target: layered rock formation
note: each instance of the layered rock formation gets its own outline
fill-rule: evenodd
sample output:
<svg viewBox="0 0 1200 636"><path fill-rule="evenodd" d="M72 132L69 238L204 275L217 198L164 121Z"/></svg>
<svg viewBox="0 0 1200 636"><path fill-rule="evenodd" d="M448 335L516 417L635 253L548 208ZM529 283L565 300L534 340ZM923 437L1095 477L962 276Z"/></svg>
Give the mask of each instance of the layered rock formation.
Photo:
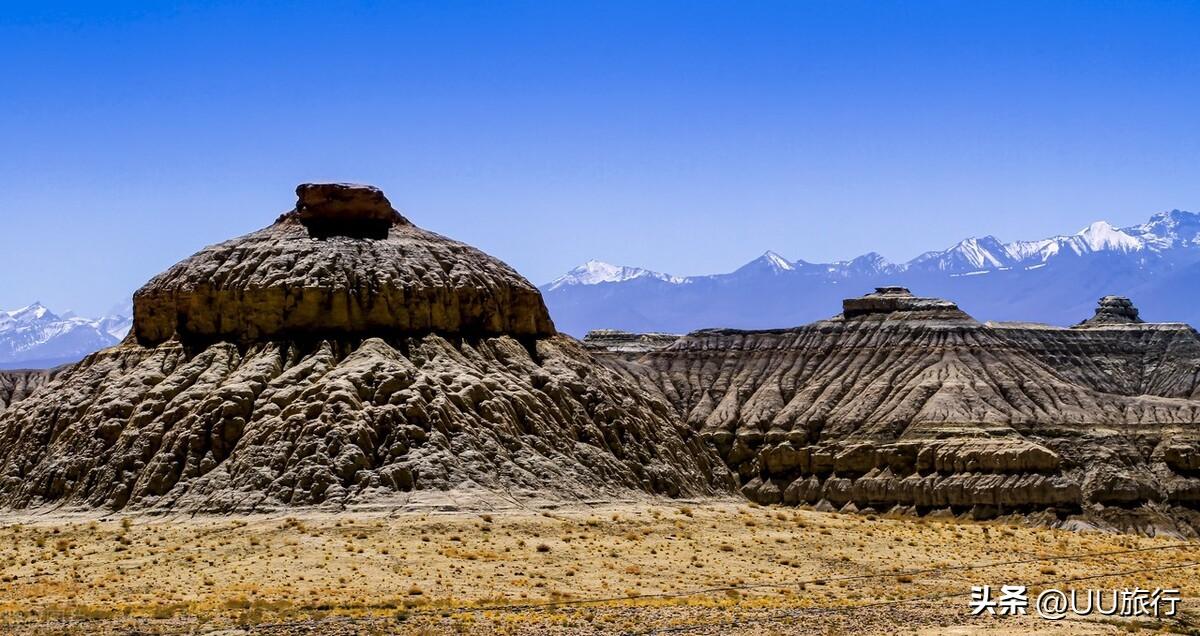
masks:
<svg viewBox="0 0 1200 636"><path fill-rule="evenodd" d="M476 337L505 335L523 338L547 337L556 333L537 289L505 264L469 246L416 227L394 210L382 193L373 188L353 188L339 184L310 184L299 187L297 208L264 230L206 249L156 277L134 295L134 334L140 344L154 345L173 339L201 345L219 341L246 343L272 339L440 334Z"/></svg>
<svg viewBox="0 0 1200 636"><path fill-rule="evenodd" d="M1200 338L1187 326L1102 322L1071 330L1029 325L983 325L945 300L914 298L904 289L885 288L863 298L846 300L844 314L799 328L767 331L706 330L692 333L663 350L648 352L632 360L610 355L606 362L650 392L658 392L715 447L740 478L746 495L759 502L923 511L942 509L984 517L1011 512L1049 511L1060 518L1086 511L1093 516L1122 516L1128 509L1163 506L1185 511L1200 504L1200 401L1196 399ZM1127 318L1131 307L1115 305ZM1114 306L1106 298L1102 312Z"/></svg>
<svg viewBox="0 0 1200 636"><path fill-rule="evenodd" d="M35 370L33 371L0 371L0 412L4 411L8 406L24 399L30 395L38 388L49 381L57 372L52 370Z"/></svg>
<svg viewBox="0 0 1200 636"><path fill-rule="evenodd" d="M1087 323L1068 329L1018 323L996 323L988 325L994 333L1018 349L1029 353L1069 382L1101 392L1126 396L1154 396L1200 400L1200 339L1193 327L1180 323Z"/></svg>
<svg viewBox="0 0 1200 636"><path fill-rule="evenodd" d="M599 364L575 340L557 334L536 289L507 265L474 249L412 225L374 188L337 184L301 185L296 207L260 232L207 248L155 278L134 295L134 331L123 345L91 355L36 393L0 412L0 504L16 508L51 504L203 511L252 511L287 505L350 505L391 499L414 490L479 490L501 495L583 499L641 492L677 496L728 492L734 482L714 453L665 404Z"/></svg>
<svg viewBox="0 0 1200 636"><path fill-rule="evenodd" d="M587 349L605 351L611 353L636 354L659 350L668 347L681 337L677 334L655 333L635 333L619 330L593 330L586 335L582 342Z"/></svg>
<svg viewBox="0 0 1200 636"><path fill-rule="evenodd" d="M1129 298L1109 295L1100 299L1099 304L1093 317L1080 323L1079 327L1102 326L1117 324L1137 324L1145 322L1139 317L1139 313Z"/></svg>
<svg viewBox="0 0 1200 636"><path fill-rule="evenodd" d="M704 330L684 336L596 331L582 343L556 333L536 288L506 265L474 249L414 226L377 189L343 184L301 185L296 206L263 231L207 248L155 278L134 296L134 328L125 342L51 374L0 374L0 506L76 505L186 511L254 511L292 505L354 506L396 501L414 491L485 492L504 497L605 498L640 493L687 496L740 491L757 502L920 512L943 510L984 518L1016 511L1058 521L1082 517L1124 528L1194 532L1200 521L1200 336L1185 324L1143 322L1129 299L1105 296L1093 317L1069 329L1022 323L979 323L948 300L917 297L897 286L845 301L842 314L803 327L762 331Z"/></svg>

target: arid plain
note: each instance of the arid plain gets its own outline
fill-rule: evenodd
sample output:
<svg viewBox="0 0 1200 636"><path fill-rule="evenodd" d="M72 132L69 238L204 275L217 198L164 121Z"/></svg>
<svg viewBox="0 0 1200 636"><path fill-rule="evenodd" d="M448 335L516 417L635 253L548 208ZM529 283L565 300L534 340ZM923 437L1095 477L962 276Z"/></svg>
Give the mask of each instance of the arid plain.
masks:
<svg viewBox="0 0 1200 636"><path fill-rule="evenodd" d="M1192 633L1200 569L1200 545L1178 539L1041 528L1022 523L830 513L729 501L675 502L650 501L541 509L515 505L490 511L448 512L438 505L410 506L398 512L234 517L9 515L0 530L0 609L5 633L264 633L268 634L449 633L724 633L736 626L739 633L785 634L866 633L1112 633L1145 629ZM1045 620L1035 617L970 616L970 586L983 584L1086 589L1181 588L1180 616L1162 621Z"/></svg>

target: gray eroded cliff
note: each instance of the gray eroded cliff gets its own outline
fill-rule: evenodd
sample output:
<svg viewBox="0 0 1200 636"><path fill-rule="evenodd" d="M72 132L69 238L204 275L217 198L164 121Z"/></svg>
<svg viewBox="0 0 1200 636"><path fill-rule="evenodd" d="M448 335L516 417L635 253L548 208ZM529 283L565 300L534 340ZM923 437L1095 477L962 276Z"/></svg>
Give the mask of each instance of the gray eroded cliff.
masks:
<svg viewBox="0 0 1200 636"><path fill-rule="evenodd" d="M1196 332L1183 325L1089 324L1071 330L1023 325L982 325L946 302L908 298L905 291L885 290L862 300L847 300L848 314L795 329L749 332L711 329L688 335L667 348L638 356L608 355L605 362L649 392L658 392L714 446L743 482L743 492L757 501L924 510L947 508L986 517L1008 511L1050 511L1064 516L1088 508L1172 505L1190 509L1200 502L1200 400L1195 400L1200 346Z"/></svg>

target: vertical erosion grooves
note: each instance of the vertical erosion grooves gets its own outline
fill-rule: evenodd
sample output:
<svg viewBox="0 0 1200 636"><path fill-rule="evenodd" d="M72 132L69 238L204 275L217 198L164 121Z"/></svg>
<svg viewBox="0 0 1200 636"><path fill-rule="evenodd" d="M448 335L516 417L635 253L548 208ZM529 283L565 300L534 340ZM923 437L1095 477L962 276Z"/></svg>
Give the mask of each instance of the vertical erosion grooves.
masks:
<svg viewBox="0 0 1200 636"><path fill-rule="evenodd" d="M572 339L555 337L534 341L536 360L527 345L511 337L468 339L429 335L393 341L373 337L360 342L264 343L243 349L227 343L211 345L192 355L176 342L153 347L124 346L94 355L53 382L54 399L22 401L0 415L0 503L13 507L68 505L170 510L247 511L299 505L341 506L398 496L411 490L477 488L522 496L568 499L627 496L630 491L680 497L732 492L734 479L698 433L680 423L667 403L651 398L599 364Z"/></svg>
<svg viewBox="0 0 1200 636"><path fill-rule="evenodd" d="M683 337L670 346L636 356L605 354L605 363L647 390L656 391L717 450L750 498L763 503L812 504L835 508L926 511L943 510L986 517L1013 512L1047 511L1059 517L1083 511L1160 506L1194 508L1200 503L1200 402L1195 400L1198 339L1192 329L1139 324L1133 327L1065 329L983 325L968 319L891 314L850 320L841 317L790 330L760 331L706 330Z"/></svg>
<svg viewBox="0 0 1200 636"><path fill-rule="evenodd" d="M224 512L299 505L342 506L399 497L414 490L486 490L497 494L574 500L647 494L682 496L735 492L736 481L696 431L682 424L670 406L599 364L578 342L557 335L537 288L504 263L478 250L418 227L397 212L379 189L369 186L331 183L298 186L295 207L262 230L204 249L154 278L134 295L134 331L123 345L91 356L25 399L10 404L19 389L5 387L0 415L0 506L70 505Z"/></svg>

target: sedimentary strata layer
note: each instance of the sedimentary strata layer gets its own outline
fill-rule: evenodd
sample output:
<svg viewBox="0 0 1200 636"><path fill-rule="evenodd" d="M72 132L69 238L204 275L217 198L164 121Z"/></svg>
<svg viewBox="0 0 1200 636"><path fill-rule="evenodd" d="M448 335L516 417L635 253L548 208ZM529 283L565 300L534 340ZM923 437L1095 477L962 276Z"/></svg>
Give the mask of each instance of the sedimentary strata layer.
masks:
<svg viewBox="0 0 1200 636"><path fill-rule="evenodd" d="M306 184L299 187L297 208L263 230L205 249L154 278L134 295L134 335L139 343L150 346L174 339L201 344L222 341L245 343L273 339L441 334L481 337L501 335L536 338L556 333L538 290L506 264L474 248L417 227L398 213L378 189L337 184Z"/></svg>
<svg viewBox="0 0 1200 636"><path fill-rule="evenodd" d="M657 333L635 333L619 330L593 330L586 335L582 342L587 349L603 351L608 353L637 354L658 350L668 347L681 337L677 334Z"/></svg>
<svg viewBox="0 0 1200 636"><path fill-rule="evenodd" d="M1173 506L1190 508L1200 504L1200 401L1195 400L1199 337L1187 326L1123 322L1064 329L1042 326L981 324L944 300L911 298L904 290L884 289L865 298L848 300L846 314L795 329L764 331L705 330L688 335L667 348L636 357L608 356L605 361L650 392L657 391L714 446L739 477L746 495L758 501L929 511L943 508L985 516L1014 511L1048 510L1064 515L1106 507Z"/></svg>
<svg viewBox="0 0 1200 636"><path fill-rule="evenodd" d="M1130 396L1144 395L1200 400L1200 339L1193 327L1180 323L1105 324L1063 329L1032 325L999 323L989 325L995 334L1019 350L1027 352L1072 383L1102 392Z"/></svg>

